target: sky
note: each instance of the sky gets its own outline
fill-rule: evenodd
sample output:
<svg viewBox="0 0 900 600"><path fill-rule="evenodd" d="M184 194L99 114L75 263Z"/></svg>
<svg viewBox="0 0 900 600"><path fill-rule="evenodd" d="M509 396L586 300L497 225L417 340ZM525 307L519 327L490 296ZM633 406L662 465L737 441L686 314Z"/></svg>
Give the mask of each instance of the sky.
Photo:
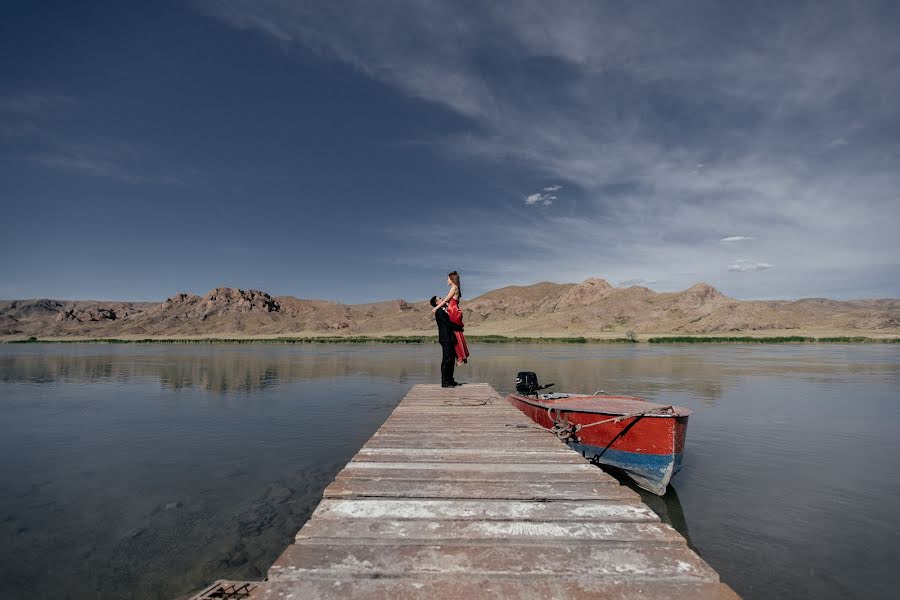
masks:
<svg viewBox="0 0 900 600"><path fill-rule="evenodd" d="M508 285L603 278L618 286L637 285L674 292L702 280L739 299L900 297L900 2L814 2L392 1L376 2L245 0L62 2L5 0L0 6L0 298L159 300L178 292L204 293L217 285L259 289L274 294L352 302L425 298L446 291L446 272L459 270L466 297Z"/></svg>

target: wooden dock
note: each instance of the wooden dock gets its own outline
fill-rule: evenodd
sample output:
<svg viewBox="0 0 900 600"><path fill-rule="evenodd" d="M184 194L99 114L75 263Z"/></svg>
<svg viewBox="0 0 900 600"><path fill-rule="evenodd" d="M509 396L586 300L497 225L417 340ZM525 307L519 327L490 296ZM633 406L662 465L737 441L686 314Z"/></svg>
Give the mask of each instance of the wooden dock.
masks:
<svg viewBox="0 0 900 600"><path fill-rule="evenodd" d="M717 573L686 545L686 540L641 502L640 496L559 442L553 434L537 428L487 384L472 384L450 389L434 385L415 385L389 418L329 486L311 518L268 572L268 580L246 588L249 599L352 598L497 598L734 599L738 596L719 580Z"/></svg>

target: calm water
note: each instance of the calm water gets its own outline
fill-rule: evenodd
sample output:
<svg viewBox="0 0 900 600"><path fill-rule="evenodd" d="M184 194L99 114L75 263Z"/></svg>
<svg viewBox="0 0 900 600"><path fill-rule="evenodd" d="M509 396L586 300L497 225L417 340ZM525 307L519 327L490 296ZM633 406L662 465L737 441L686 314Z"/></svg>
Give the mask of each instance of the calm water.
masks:
<svg viewBox="0 0 900 600"><path fill-rule="evenodd" d="M324 487L385 419L411 384L438 381L439 346L212 346L0 345L0 536L0 586L4 598L173 598L218 578L259 578L315 508ZM686 535L701 555L745 598L860 598L892 596L900 557L900 346L764 346L472 345L473 364L456 371L461 381L486 381L508 392L516 371L527 369L569 391L625 392L692 408L685 465L665 499L651 498L654 509Z"/></svg>

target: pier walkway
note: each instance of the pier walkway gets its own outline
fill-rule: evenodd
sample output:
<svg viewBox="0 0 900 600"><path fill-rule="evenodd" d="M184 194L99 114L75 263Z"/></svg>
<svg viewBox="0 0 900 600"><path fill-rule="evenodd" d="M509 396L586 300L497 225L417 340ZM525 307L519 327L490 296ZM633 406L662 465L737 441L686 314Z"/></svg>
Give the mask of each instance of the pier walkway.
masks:
<svg viewBox="0 0 900 600"><path fill-rule="evenodd" d="M551 433L537 428L487 384L471 384L449 389L434 385L415 385L382 426L328 487L314 514L269 571L267 581L231 589L243 589L250 600L296 598L457 598L469 600L492 598L737 599L712 568L687 546L685 539L641 502L639 495L562 444ZM215 598L215 585L197 598Z"/></svg>

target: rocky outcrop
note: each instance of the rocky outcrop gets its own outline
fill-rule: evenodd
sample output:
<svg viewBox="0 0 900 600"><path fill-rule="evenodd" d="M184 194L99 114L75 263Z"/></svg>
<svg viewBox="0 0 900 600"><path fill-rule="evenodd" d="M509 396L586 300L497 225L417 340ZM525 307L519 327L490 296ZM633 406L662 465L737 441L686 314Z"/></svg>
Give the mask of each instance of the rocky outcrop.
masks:
<svg viewBox="0 0 900 600"><path fill-rule="evenodd" d="M562 295L559 301L559 306L568 307L582 305L590 305L609 296L616 288L603 279L590 278L572 287Z"/></svg>
<svg viewBox="0 0 900 600"><path fill-rule="evenodd" d="M115 321L118 317L116 311L111 308L101 307L97 306L80 309L75 308L64 310L58 313L54 320L61 322L70 321L85 322Z"/></svg>
<svg viewBox="0 0 900 600"><path fill-rule="evenodd" d="M0 315L0 335L15 335L21 333L21 329L18 328L18 320L13 317L5 315Z"/></svg>
<svg viewBox="0 0 900 600"><path fill-rule="evenodd" d="M59 301L48 299L37 299L33 300L16 300L9 302L5 308L1 309L3 313L20 319L24 319L46 315L54 315L60 311L65 305Z"/></svg>
<svg viewBox="0 0 900 600"><path fill-rule="evenodd" d="M895 329L900 328L900 316L881 313L862 315L859 319L855 320L853 324L855 328L876 330L889 329Z"/></svg>
<svg viewBox="0 0 900 600"><path fill-rule="evenodd" d="M191 317L204 320L214 316L220 316L230 313L275 313L280 311L281 304L267 293L257 290L245 290L237 288L220 287L212 290L202 297L193 294L179 293L167 299L161 306L163 312L173 314L182 312Z"/></svg>
<svg viewBox="0 0 900 600"><path fill-rule="evenodd" d="M201 299L198 295L183 293L179 293L166 299L163 305L165 308L169 308L181 306L188 304L192 304Z"/></svg>
<svg viewBox="0 0 900 600"><path fill-rule="evenodd" d="M706 314L714 310L731 301L731 299L723 294L713 287L705 283L698 283L684 291L677 294L677 298L672 307L685 313L699 311Z"/></svg>

